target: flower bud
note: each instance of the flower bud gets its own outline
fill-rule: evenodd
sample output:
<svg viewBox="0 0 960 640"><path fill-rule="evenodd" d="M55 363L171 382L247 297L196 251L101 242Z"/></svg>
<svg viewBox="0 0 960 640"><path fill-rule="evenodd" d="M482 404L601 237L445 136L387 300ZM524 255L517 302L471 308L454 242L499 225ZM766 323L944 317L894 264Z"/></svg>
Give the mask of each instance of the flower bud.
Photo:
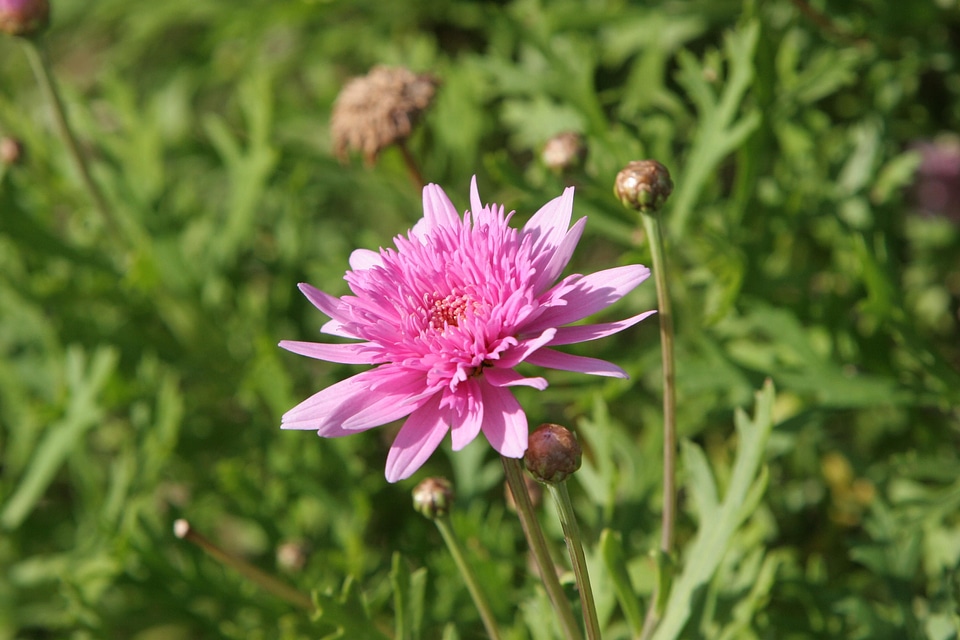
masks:
<svg viewBox="0 0 960 640"><path fill-rule="evenodd" d="M413 501L415 510L431 520L448 515L455 496L452 485L447 479L439 477L432 477L424 480L417 485L413 491Z"/></svg>
<svg viewBox="0 0 960 640"><path fill-rule="evenodd" d="M543 424L530 435L527 450L524 457L526 468L534 478L543 483L553 484L562 482L581 467L581 448L575 436L565 427L554 424Z"/></svg>
<svg viewBox="0 0 960 640"><path fill-rule="evenodd" d="M21 161L23 157L23 144L17 139L9 137L0 137L0 165L11 166Z"/></svg>
<svg viewBox="0 0 960 640"><path fill-rule="evenodd" d="M575 166L582 162L586 154L586 148L583 143L581 136L575 132L564 132L554 136L548 140L543 149L541 156L542 161L549 169L558 172L570 167Z"/></svg>
<svg viewBox="0 0 960 640"><path fill-rule="evenodd" d="M49 24L50 10L48 0L0 0L0 31L9 35L29 37L36 35L43 31Z"/></svg>
<svg viewBox="0 0 960 640"><path fill-rule="evenodd" d="M646 213L658 211L666 201L673 189L673 185L669 172L665 166L655 160L631 161L625 168L618 173L614 187L614 193L625 207Z"/></svg>

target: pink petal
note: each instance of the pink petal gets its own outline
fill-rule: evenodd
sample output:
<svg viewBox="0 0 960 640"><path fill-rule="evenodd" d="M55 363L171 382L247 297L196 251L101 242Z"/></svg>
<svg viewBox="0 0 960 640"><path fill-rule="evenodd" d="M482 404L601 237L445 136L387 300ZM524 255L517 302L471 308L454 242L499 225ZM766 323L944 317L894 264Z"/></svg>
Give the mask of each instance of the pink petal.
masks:
<svg viewBox="0 0 960 640"><path fill-rule="evenodd" d="M386 480L392 483L407 478L419 469L435 451L446 434L448 426L444 421L439 406L439 393L434 399L411 414L400 430L391 447L387 459L385 471Z"/></svg>
<svg viewBox="0 0 960 640"><path fill-rule="evenodd" d="M503 456L515 458L522 457L527 448L528 438L528 428L527 419L521 407L510 391L492 386L488 384L481 384L484 407L484 418L482 430L487 439L495 450Z"/></svg>
<svg viewBox="0 0 960 640"><path fill-rule="evenodd" d="M387 380L385 384L372 384L368 401L363 408L343 420L342 429L359 431L388 423L406 416L427 403L437 392L425 389L425 374L412 375L408 373Z"/></svg>
<svg viewBox="0 0 960 640"><path fill-rule="evenodd" d="M546 389L548 385L547 380L541 377L528 378L522 376L512 369L501 368L497 367L490 367L483 370L483 377L487 382L495 387L527 386L542 390Z"/></svg>
<svg viewBox="0 0 960 640"><path fill-rule="evenodd" d="M553 250L559 243L569 228L573 205L574 187L567 187L562 195L548 202L536 213L531 217L521 231L521 235L532 235L534 239L534 255L541 252Z"/></svg>
<svg viewBox="0 0 960 640"><path fill-rule="evenodd" d="M349 258L349 263L352 270L357 271L367 269L376 266L383 266L382 256L377 252L366 249L356 249L351 254Z"/></svg>
<svg viewBox="0 0 960 640"><path fill-rule="evenodd" d="M330 362L346 364L376 364L378 356L377 352L371 349L371 343L333 344L284 340L279 343L280 347L297 354Z"/></svg>
<svg viewBox="0 0 960 640"><path fill-rule="evenodd" d="M319 332L330 335L347 338L360 339L360 337L352 332L348 331L343 323L338 320L332 319L322 325Z"/></svg>
<svg viewBox="0 0 960 640"><path fill-rule="evenodd" d="M651 310L620 321L608 323L561 327L557 329L555 338L548 344L552 346L577 343L603 338L621 331L640 322L658 311Z"/></svg>
<svg viewBox="0 0 960 640"><path fill-rule="evenodd" d="M548 306L530 325L522 327L524 332L532 332L541 331L548 327L557 327L586 317L613 304L646 279L650 274L650 269L641 265L628 265L598 272L581 277L575 281L566 280L555 288L562 300L553 300L549 291L542 302ZM566 303L553 306L548 305L552 302L562 302Z"/></svg>
<svg viewBox="0 0 960 640"><path fill-rule="evenodd" d="M341 381L322 390L295 406L283 415L281 429L316 429L319 435L326 437L344 435L341 425L342 417L350 415L362 409L370 397L370 386L376 379L377 369L366 371Z"/></svg>
<svg viewBox="0 0 960 640"><path fill-rule="evenodd" d="M541 268L535 277L534 286L534 291L537 296L550 286L562 272L569 262L582 235L587 219L581 217L565 235L558 245L545 266Z"/></svg>
<svg viewBox="0 0 960 640"><path fill-rule="evenodd" d="M301 291L315 307L328 316L341 321L349 321L348 317L340 311L340 307L341 303L340 299L330 295L318 289L307 283L301 283L297 285Z"/></svg>
<svg viewBox="0 0 960 640"><path fill-rule="evenodd" d="M484 408L480 386L474 379L469 379L459 385L457 393L465 395L460 415L451 420L451 431L452 447L454 451L459 451L475 439L481 428L484 416Z"/></svg>
<svg viewBox="0 0 960 640"><path fill-rule="evenodd" d="M470 195L470 208L475 220L478 213L483 210L483 206L479 196L477 185L476 175L474 175L471 180Z"/></svg>
<svg viewBox="0 0 960 640"><path fill-rule="evenodd" d="M621 368L605 360L568 354L543 347L525 360L529 363L548 368L570 371L594 375L622 378L629 378L628 374Z"/></svg>
<svg viewBox="0 0 960 640"><path fill-rule="evenodd" d="M423 204L424 214L423 219L413 228L416 232L415 237L422 238L424 234L440 227L452 227L459 223L459 216L454 206L440 186L434 184L428 184L423 189Z"/></svg>
<svg viewBox="0 0 960 640"><path fill-rule="evenodd" d="M425 402L426 398L415 394L416 389L423 393L422 377L411 375L399 367L392 365L383 365L353 376L324 389L299 404L283 415L281 429L316 429L319 436L328 437L343 435L347 432L357 432L395 420L409 414ZM385 386L384 380L390 381Z"/></svg>
<svg viewBox="0 0 960 640"><path fill-rule="evenodd" d="M523 361L533 352L550 343L555 337L556 329L552 328L547 328L538 337L521 340L518 344L507 351L497 360L491 362L495 368L511 368Z"/></svg>

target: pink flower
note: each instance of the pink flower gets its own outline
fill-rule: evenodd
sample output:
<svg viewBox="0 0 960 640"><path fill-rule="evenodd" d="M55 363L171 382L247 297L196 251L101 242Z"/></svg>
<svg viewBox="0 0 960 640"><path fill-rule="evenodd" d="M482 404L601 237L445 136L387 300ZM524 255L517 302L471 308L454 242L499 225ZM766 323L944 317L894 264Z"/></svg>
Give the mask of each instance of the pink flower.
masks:
<svg viewBox="0 0 960 640"><path fill-rule="evenodd" d="M648 277L651 271L642 265L623 266L584 276L575 273L553 284L568 263L585 227L586 217L571 226L573 188L542 207L522 229L512 228L502 206L481 206L475 177L471 186L471 210L461 218L441 187L431 184L423 189L424 216L407 235L395 238L396 249L356 250L350 257L351 270L344 275L353 294L336 298L304 283L298 287L317 308L332 319L320 329L324 333L360 341L346 344L281 341L280 346L295 353L331 362L377 366L323 389L282 416L283 429L310 429L325 437L346 436L406 417L387 457L386 477L391 483L410 476L424 463L450 431L453 450L461 450L481 432L502 456L522 458L528 444L527 418L509 387L521 385L543 390L548 384L543 377L524 377L513 369L522 361L549 368L626 378L624 370L606 361L563 353L551 347L593 340L619 332L655 312L649 311L615 323L565 326L610 306Z"/></svg>

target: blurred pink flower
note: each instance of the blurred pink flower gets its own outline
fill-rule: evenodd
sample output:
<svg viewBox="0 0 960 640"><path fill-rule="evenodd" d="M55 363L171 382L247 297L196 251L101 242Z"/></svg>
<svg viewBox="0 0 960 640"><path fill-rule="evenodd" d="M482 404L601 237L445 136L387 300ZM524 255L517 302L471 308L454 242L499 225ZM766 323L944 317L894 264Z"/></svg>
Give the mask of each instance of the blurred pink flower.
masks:
<svg viewBox="0 0 960 640"><path fill-rule="evenodd" d="M390 483L408 477L424 463L450 431L453 450L461 450L482 431L493 448L503 456L520 458L528 446L527 418L509 387L521 385L543 390L548 384L543 377L525 377L513 369L521 362L580 373L626 378L626 372L607 361L560 352L551 347L598 339L624 330L655 312L650 311L613 323L565 326L612 305L649 276L649 269L641 265L621 266L585 276L575 273L553 284L568 263L585 227L586 217L571 226L573 188L543 206L522 229L512 228L502 206L481 204L474 177L471 187L471 210L461 218L442 189L432 183L423 189L424 216L405 237L397 236L394 249L356 250L350 257L351 270L344 275L353 294L336 298L304 283L299 288L316 307L331 318L320 331L361 342L342 344L282 341L280 346L297 354L337 363L377 365L324 389L283 415L283 429L310 429L325 437L345 436L407 417L388 454L385 476Z"/></svg>

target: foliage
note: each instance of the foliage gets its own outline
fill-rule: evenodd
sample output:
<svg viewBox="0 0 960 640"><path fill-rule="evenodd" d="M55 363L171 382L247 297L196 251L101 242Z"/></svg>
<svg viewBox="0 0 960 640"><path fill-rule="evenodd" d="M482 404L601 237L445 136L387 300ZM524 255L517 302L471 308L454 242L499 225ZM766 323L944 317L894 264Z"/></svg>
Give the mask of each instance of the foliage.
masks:
<svg viewBox="0 0 960 640"><path fill-rule="evenodd" d="M452 519L508 638L557 638L545 595L528 569L519 525L504 503L500 463L483 441L453 455L447 446L413 479L389 486L382 476L390 429L330 441L277 429L283 411L356 369L293 357L275 346L280 339L313 340L322 319L295 290L301 280L339 294L350 250L384 245L420 217L420 202L397 148L384 151L375 167L339 164L330 155L329 115L339 87L376 64L404 65L442 78L436 101L408 144L427 180L443 185L461 210L474 173L486 198L516 210L520 222L569 183L577 186L575 213L591 218L571 268L584 272L649 259L640 225L610 194L615 173L629 160L653 156L671 169L677 188L665 211L677 329L682 485L679 553L660 637L761 638L958 638L960 583L960 228L955 218L920 214L912 186L919 158L911 143L960 129L960 16L954 3L808 2L801 0L630 3L612 0L430 2L173 0L154 2L54 0L52 29L45 38L73 125L120 225L112 235L82 187L16 39L0 38L0 134L22 139L27 154L0 173L0 638L480 638L483 627L436 530L410 508L410 488L428 474L448 475L459 493ZM589 354L614 360L633 375L628 382L555 374L547 391L518 395L533 424L548 421L575 427L586 453L572 486L606 639L633 637L656 580L661 463L659 348L655 320L591 345ZM259 590L171 533L180 516L225 547L314 596L314 618ZM566 129L582 133L588 152L584 165L556 174L537 155L549 137ZM652 281L617 305L616 318L656 306ZM549 508L542 519L560 560L563 543ZM306 553L304 564L284 562L276 551L287 544ZM742 413L760 388L753 421Z"/></svg>

